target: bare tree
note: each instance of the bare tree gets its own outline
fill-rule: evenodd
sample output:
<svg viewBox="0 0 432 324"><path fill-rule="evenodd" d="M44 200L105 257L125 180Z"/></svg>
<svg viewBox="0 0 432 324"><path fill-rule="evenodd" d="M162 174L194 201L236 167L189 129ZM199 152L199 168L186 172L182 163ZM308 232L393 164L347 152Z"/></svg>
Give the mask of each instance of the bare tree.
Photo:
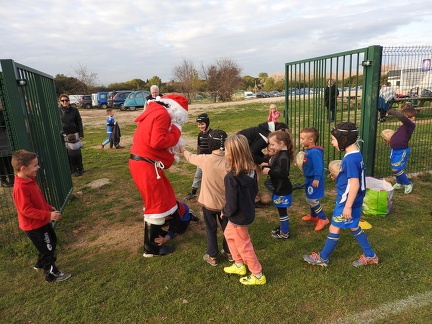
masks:
<svg viewBox="0 0 432 324"><path fill-rule="evenodd" d="M229 58L221 58L217 59L215 63L211 64L206 67L202 65L202 70L204 79L207 80L208 89L211 93L215 101L219 97L221 101L230 101L233 93L242 83L241 73L242 69L240 67L236 62Z"/></svg>
<svg viewBox="0 0 432 324"><path fill-rule="evenodd" d="M87 86L90 87L94 87L96 86L96 82L98 79L98 74L93 72L90 72L87 67L88 66L83 66L79 63L77 64L80 65L76 68L73 68L77 76L78 81L79 80Z"/></svg>
<svg viewBox="0 0 432 324"><path fill-rule="evenodd" d="M197 71L194 66L193 62L184 58L180 65L173 68L173 77L176 82L176 87L180 92L184 94L190 103L192 98L195 96L200 84L199 76Z"/></svg>

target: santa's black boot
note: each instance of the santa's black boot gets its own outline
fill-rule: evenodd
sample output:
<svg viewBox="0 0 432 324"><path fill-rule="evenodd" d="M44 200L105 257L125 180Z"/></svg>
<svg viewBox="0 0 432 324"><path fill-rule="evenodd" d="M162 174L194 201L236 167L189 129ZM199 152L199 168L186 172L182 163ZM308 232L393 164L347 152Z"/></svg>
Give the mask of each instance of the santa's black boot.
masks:
<svg viewBox="0 0 432 324"><path fill-rule="evenodd" d="M175 251L173 247L167 245L163 245L159 246L159 245L153 241L160 236L161 232L162 225L149 224L148 222L145 222L144 235L144 252L143 256L146 257L161 256L169 254Z"/></svg>

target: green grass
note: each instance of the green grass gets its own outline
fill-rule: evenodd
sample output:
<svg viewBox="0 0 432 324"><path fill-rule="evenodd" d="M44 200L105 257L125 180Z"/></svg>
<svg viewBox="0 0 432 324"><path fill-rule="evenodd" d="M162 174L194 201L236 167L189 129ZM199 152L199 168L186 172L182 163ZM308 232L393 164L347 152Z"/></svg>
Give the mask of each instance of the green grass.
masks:
<svg viewBox="0 0 432 324"><path fill-rule="evenodd" d="M302 255L321 249L327 234L326 230L316 233L312 225L299 220L307 211L303 191L294 191L294 204L289 210L291 220L292 238L284 242L273 240L268 232L278 224L276 208L272 207L257 209L257 218L250 228L251 237L268 282L263 287L245 287L240 284L237 276L224 275L222 268L230 264L221 258L218 267L211 267L202 260L206 247L204 223L192 223L186 233L175 238L171 243L177 249L174 254L164 257L147 259L142 257L142 202L129 173L127 165L129 150L98 150L90 147L98 144L104 129L88 129L85 134L84 165L88 172L82 177L74 179L75 193L56 228L59 238L58 267L74 275L68 281L50 284L44 282L41 274L32 269L37 254L27 239L19 240L1 251L0 273L2 280L0 295L0 323L155 323L259 323L272 321L298 323L342 321L351 316L431 291L432 243L430 239L432 228L432 215L426 203L430 198L432 175L424 174L414 179L413 194L405 195L398 190L395 194L392 213L386 217L365 217L374 227L366 233L380 260L380 265L355 269L351 264L362 252L350 233L344 232L327 268L309 266L302 259ZM221 128L230 133L265 122L268 103L208 109L212 128ZM414 303L397 314L390 313L378 323L422 323L430 321L430 301L427 305ZM180 200L190 189L195 168L182 160L167 171ZM322 201L326 213L330 215L334 202L334 183L328 180L326 197ZM184 136L195 139L197 132L195 117L202 111L192 111L190 121L184 128ZM89 188L86 184L101 178L109 178L111 183L96 189ZM294 166L291 170L292 182L302 182L302 175ZM132 123L122 127L123 138L131 136L134 128ZM197 212L201 209L195 201L189 206Z"/></svg>

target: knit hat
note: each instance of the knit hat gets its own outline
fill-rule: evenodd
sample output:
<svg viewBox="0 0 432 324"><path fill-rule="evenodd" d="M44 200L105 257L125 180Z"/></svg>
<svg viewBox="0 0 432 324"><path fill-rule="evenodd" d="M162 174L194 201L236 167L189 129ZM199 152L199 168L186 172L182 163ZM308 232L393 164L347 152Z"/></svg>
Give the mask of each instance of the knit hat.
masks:
<svg viewBox="0 0 432 324"><path fill-rule="evenodd" d="M206 130L209 127L210 123L210 121L209 116L205 113L203 113L197 116L199 117L196 118L196 122L201 122L206 124Z"/></svg>
<svg viewBox="0 0 432 324"><path fill-rule="evenodd" d="M209 132L208 138L208 142L209 150L212 151L219 149L222 150L225 150L224 143L227 137L227 133L226 132L222 130L217 129Z"/></svg>
<svg viewBox="0 0 432 324"><path fill-rule="evenodd" d="M344 152L346 148L351 145L357 142L359 138L359 131L357 127L354 123L350 122L344 122L337 124L331 131L331 135L333 135L336 139L338 143L339 150Z"/></svg>

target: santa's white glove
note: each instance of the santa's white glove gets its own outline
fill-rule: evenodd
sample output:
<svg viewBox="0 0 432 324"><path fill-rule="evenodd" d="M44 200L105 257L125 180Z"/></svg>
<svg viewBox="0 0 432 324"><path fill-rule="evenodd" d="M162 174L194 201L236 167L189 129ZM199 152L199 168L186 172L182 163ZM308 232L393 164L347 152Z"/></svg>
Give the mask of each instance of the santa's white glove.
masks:
<svg viewBox="0 0 432 324"><path fill-rule="evenodd" d="M172 125L176 126L180 131L181 133L182 129L182 126L178 123L174 121L173 123L172 121Z"/></svg>

